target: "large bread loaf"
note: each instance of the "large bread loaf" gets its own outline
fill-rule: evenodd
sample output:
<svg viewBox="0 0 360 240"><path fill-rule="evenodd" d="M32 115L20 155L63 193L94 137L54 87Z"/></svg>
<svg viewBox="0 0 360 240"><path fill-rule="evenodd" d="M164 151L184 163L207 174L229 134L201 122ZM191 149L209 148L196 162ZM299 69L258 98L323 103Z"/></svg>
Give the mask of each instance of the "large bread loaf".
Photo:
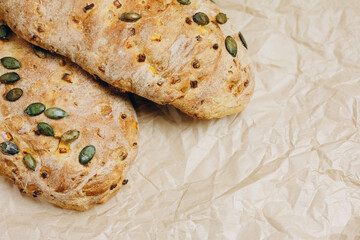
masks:
<svg viewBox="0 0 360 240"><path fill-rule="evenodd" d="M21 191L46 200L60 207L79 210L87 210L95 204L104 202L119 190L124 180L124 175L137 153L137 139L138 135L136 115L130 102L126 97L114 93L109 87L103 86L84 71L67 59L47 53L40 49L36 48L12 34L0 41L0 103L0 174L10 179L19 187ZM4 27L0 24L0 34L4 32Z"/></svg>
<svg viewBox="0 0 360 240"><path fill-rule="evenodd" d="M80 0L42 0L26 1L0 0L0 16L3 16L6 22L18 35L34 44L68 57L87 71L114 86L139 95L160 104L171 104L191 116L204 119L217 118L242 111L247 105L254 89L254 72L245 47L225 15L221 14L219 8L209 0L94 0L90 1Z"/></svg>

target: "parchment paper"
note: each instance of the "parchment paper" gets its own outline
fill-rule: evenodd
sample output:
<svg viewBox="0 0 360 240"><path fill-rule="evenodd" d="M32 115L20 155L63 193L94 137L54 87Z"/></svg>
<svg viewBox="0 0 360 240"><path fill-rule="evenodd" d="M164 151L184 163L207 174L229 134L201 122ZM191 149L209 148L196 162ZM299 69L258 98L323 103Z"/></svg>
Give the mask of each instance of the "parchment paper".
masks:
<svg viewBox="0 0 360 240"><path fill-rule="evenodd" d="M113 239L130 240L238 239L322 239L341 240L360 239L360 0L220 0L219 4L245 36L248 42L251 56L256 66L256 91L250 105L243 113L218 120L207 121L193 120L171 107L159 106L141 99L136 100L141 133L139 154L128 175L129 183L110 201L84 213L59 209L39 200L23 195L8 181L0 178L0 227L2 239Z"/></svg>

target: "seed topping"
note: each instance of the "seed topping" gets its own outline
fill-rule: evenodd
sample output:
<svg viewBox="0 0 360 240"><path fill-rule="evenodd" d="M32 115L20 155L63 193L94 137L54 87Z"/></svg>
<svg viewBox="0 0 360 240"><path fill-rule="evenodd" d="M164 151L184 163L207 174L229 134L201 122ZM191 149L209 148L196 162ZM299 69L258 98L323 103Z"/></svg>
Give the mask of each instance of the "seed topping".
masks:
<svg viewBox="0 0 360 240"><path fill-rule="evenodd" d="M133 12L128 12L121 14L121 15L119 19L122 21L127 22L135 22L139 20L140 18L141 20L141 15L137 13Z"/></svg>

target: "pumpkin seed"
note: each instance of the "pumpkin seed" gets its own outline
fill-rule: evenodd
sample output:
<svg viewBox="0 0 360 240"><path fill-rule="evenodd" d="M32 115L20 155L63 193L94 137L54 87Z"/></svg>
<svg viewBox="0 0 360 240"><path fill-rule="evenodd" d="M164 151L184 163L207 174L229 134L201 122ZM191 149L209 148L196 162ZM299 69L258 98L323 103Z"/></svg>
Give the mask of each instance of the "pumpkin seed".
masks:
<svg viewBox="0 0 360 240"><path fill-rule="evenodd" d="M237 53L237 44L234 38L230 36L228 36L227 38L226 36L225 44L228 51L233 57L236 57Z"/></svg>
<svg viewBox="0 0 360 240"><path fill-rule="evenodd" d="M53 136L55 135L54 132L53 128L48 124L43 122L40 122L37 126L39 132L44 135L47 136Z"/></svg>
<svg viewBox="0 0 360 240"><path fill-rule="evenodd" d="M8 155L14 155L20 152L19 151L19 150L17 146L13 143L8 141L9 142L4 142L0 144L0 148L2 153Z"/></svg>
<svg viewBox="0 0 360 240"><path fill-rule="evenodd" d="M79 137L80 132L76 130L69 130L63 134L61 138L61 142L70 143L71 143L78 139Z"/></svg>
<svg viewBox="0 0 360 240"><path fill-rule="evenodd" d="M137 13L133 12L128 12L121 14L121 15L119 19L122 21L129 22L134 22L138 21L141 17L141 15Z"/></svg>
<svg viewBox="0 0 360 240"><path fill-rule="evenodd" d="M96 152L96 150L95 146L91 145L89 145L82 149L82 150L79 155L79 162L84 165L88 164L93 158Z"/></svg>
<svg viewBox="0 0 360 240"><path fill-rule="evenodd" d="M4 67L8 69L17 69L21 67L21 66L20 62L16 59L12 57L5 57L1 59L1 62Z"/></svg>
<svg viewBox="0 0 360 240"><path fill-rule="evenodd" d="M246 41L242 33L240 31L239 34L238 33L240 39L242 42L243 46L247 49L248 49L248 46Z"/></svg>
<svg viewBox="0 0 360 240"><path fill-rule="evenodd" d="M24 112L30 116L35 116L39 115L43 112L44 112L46 108L44 104L40 103L35 103L31 104L26 108Z"/></svg>
<svg viewBox="0 0 360 240"><path fill-rule="evenodd" d="M191 3L191 1L189 0L176 0L182 5L190 5Z"/></svg>
<svg viewBox="0 0 360 240"><path fill-rule="evenodd" d="M53 119L60 119L65 117L68 116L66 112L63 110L59 108L53 107L55 108L49 108L44 111L46 112L44 112L47 117Z"/></svg>
<svg viewBox="0 0 360 240"><path fill-rule="evenodd" d="M216 20L219 24L225 24L228 20L227 15L223 13L219 13L218 15L217 13Z"/></svg>
<svg viewBox="0 0 360 240"><path fill-rule="evenodd" d="M209 18L205 13L201 12L198 12L200 13L196 13L193 17L194 22L195 22L200 25L203 26L209 24L210 20L209 22Z"/></svg>
<svg viewBox="0 0 360 240"><path fill-rule="evenodd" d="M11 90L6 94L6 100L13 102L18 100L23 94L23 90L19 88L15 88Z"/></svg>
<svg viewBox="0 0 360 240"><path fill-rule="evenodd" d="M36 162L34 158L31 154L26 154L23 159L26 166L30 169L34 171L35 171L36 166Z"/></svg>
<svg viewBox="0 0 360 240"><path fill-rule="evenodd" d="M11 73L6 73L0 76L0 83L9 84L11 84L16 82L21 79L20 78L20 77L17 73L13 72L9 72Z"/></svg>
<svg viewBox="0 0 360 240"><path fill-rule="evenodd" d="M4 25L0 25L0 39L2 40L6 39L7 35L8 36L10 32L10 28L8 26Z"/></svg>
<svg viewBox="0 0 360 240"><path fill-rule="evenodd" d="M37 46L34 46L34 52L39 58L44 59L46 58L46 50L43 49Z"/></svg>

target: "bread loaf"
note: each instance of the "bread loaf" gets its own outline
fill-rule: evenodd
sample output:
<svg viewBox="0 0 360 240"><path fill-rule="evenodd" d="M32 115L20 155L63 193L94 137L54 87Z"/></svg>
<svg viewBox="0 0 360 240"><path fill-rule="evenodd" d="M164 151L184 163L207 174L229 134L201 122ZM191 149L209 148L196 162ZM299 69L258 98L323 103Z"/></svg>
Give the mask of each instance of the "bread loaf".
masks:
<svg viewBox="0 0 360 240"><path fill-rule="evenodd" d="M67 59L49 53L39 48L36 48L12 34L0 40L0 92L1 96L0 115L0 174L10 179L19 187L20 191L43 199L58 206L69 209L84 210L88 209L97 203L102 203L115 194L125 181L124 175L137 153L137 139L138 133L136 116L134 110L126 96L117 94L108 87L104 86ZM0 34L6 32L5 27L0 25Z"/></svg>
<svg viewBox="0 0 360 240"><path fill-rule="evenodd" d="M254 71L248 55L247 50L225 14L221 13L218 7L209 0L94 0L90 1L78 0L58 0L26 1L0 0L0 14L14 31L27 41L70 58L74 62L90 73L97 76L108 83L123 90L132 92L160 104L171 104L192 117L208 119L221 117L240 112L247 106L254 89Z"/></svg>

